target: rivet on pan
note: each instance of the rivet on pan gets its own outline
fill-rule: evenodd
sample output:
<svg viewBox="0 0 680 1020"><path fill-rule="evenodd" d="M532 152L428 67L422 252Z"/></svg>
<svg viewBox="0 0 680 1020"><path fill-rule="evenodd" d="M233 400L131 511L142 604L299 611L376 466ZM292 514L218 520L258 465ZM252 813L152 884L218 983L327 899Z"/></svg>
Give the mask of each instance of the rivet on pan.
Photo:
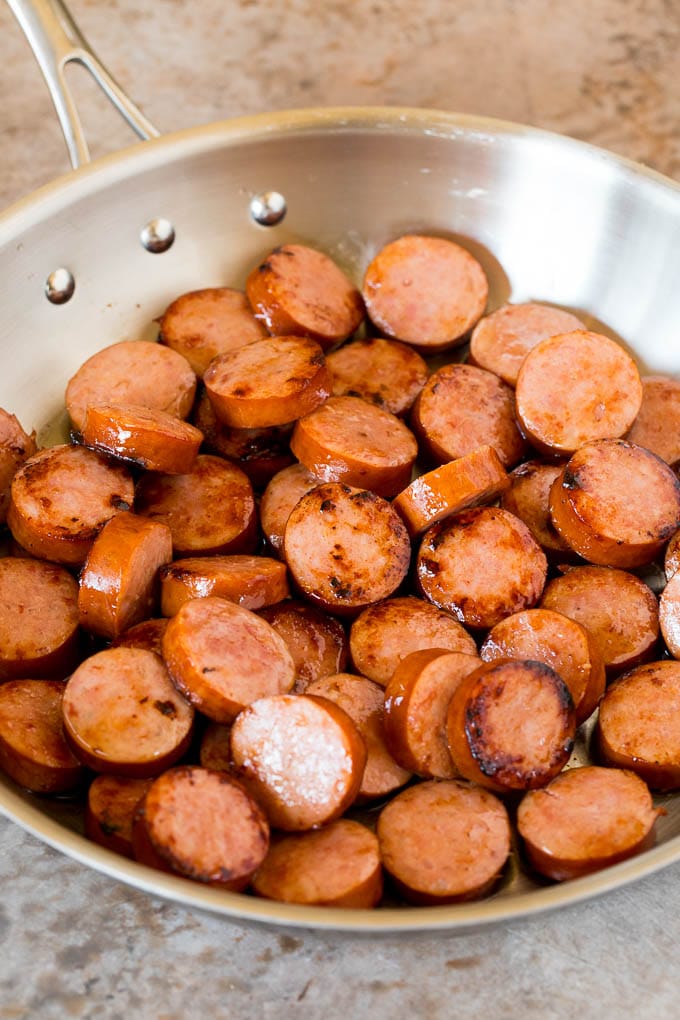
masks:
<svg viewBox="0 0 680 1020"><path fill-rule="evenodd" d="M45 285L45 292L46 296L51 303L59 305L68 302L73 295L75 288L75 280L71 272L67 268L60 267L48 275Z"/></svg>
<svg viewBox="0 0 680 1020"><path fill-rule="evenodd" d="M286 200L279 192L269 191L258 194L252 198L249 206L252 219L262 226L272 226L281 222L286 214L287 210Z"/></svg>
<svg viewBox="0 0 680 1020"><path fill-rule="evenodd" d="M151 219L142 230L140 236L141 243L146 250L152 253L162 253L168 250L172 245L175 239L175 231L171 222L163 217Z"/></svg>

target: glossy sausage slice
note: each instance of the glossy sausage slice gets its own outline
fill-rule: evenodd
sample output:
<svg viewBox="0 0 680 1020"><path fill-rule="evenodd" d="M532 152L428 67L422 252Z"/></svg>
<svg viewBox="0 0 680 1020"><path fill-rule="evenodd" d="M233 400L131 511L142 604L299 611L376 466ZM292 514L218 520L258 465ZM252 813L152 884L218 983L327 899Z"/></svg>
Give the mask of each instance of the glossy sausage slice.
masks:
<svg viewBox="0 0 680 1020"><path fill-rule="evenodd" d="M546 785L567 763L573 747L576 726L573 703L567 686L555 671L545 664L534 661L500 660L482 666L462 680L453 694L448 710L447 731L450 752L454 765L462 776L500 794L537 788Z"/></svg>
<svg viewBox="0 0 680 1020"><path fill-rule="evenodd" d="M360 397L396 415L403 415L407 413L427 380L428 372L427 365L417 352L407 345L388 339L371 337L352 341L327 355L327 366L331 375L333 396L346 395Z"/></svg>
<svg viewBox="0 0 680 1020"><path fill-rule="evenodd" d="M475 640L451 614L415 597L397 597L385 600L364 610L352 623L350 634L350 649L352 661L357 672L384 686L388 684L400 662L412 652L434 648L476 655Z"/></svg>
<svg viewBox="0 0 680 1020"><path fill-rule="evenodd" d="M269 544L277 554L282 554L285 528L291 512L301 497L321 483L320 479L310 472L303 464L296 463L278 472L271 480L264 491L260 504L260 518L263 533Z"/></svg>
<svg viewBox="0 0 680 1020"><path fill-rule="evenodd" d="M642 399L642 387L638 370L633 360L622 347L606 336L584 330L577 330L545 339L530 351L520 369L516 389L517 415L524 433L535 448L550 455L569 455L589 441L623 436L631 426L639 411Z"/></svg>
<svg viewBox="0 0 680 1020"><path fill-rule="evenodd" d="M135 404L167 412L179 418L186 418L191 410L196 390L196 376L186 359L163 345L145 341L123 341L102 349L84 362L69 382L66 391L66 406L75 430L80 432L84 426L87 409L92 404L110 403Z"/></svg>
<svg viewBox="0 0 680 1020"><path fill-rule="evenodd" d="M355 614L369 605L391 595L401 583L409 569L410 545L405 527L389 503L373 493L336 483L318 486L300 499L289 517L284 538L284 556L296 585L307 598L328 611L341 615Z"/></svg>
<svg viewBox="0 0 680 1020"><path fill-rule="evenodd" d="M227 287L217 287L198 290L182 294L169 305L160 321L160 341L184 357L200 379L215 356L265 337L266 329L254 316L244 292Z"/></svg>
<svg viewBox="0 0 680 1020"><path fill-rule="evenodd" d="M643 781L631 771L590 766L570 769L558 776L545 789L528 792L518 808L518 828L529 863L540 874L557 881L568 880L592 873L626 859L653 845L654 839L653 828L660 811L654 808L649 790Z"/></svg>
<svg viewBox="0 0 680 1020"><path fill-rule="evenodd" d="M175 689L161 659L152 652L134 648L118 647L96 653L80 665L67 682L63 703L64 734L79 760L98 772L141 778L155 776L179 759L187 749L191 739L194 715L193 709Z"/></svg>
<svg viewBox="0 0 680 1020"><path fill-rule="evenodd" d="M680 483L673 472L664 462L645 449L621 440L600 440L585 444L573 455L551 487L550 502L551 519L560 536L575 552L596 565L629 568L651 563L680 525Z"/></svg>
<svg viewBox="0 0 680 1020"><path fill-rule="evenodd" d="M176 686L203 714L220 723L230 723L243 708L259 698L289 691L293 686L295 671L293 660L283 640L270 625L248 610L220 598L209 597L187 601L169 623L162 642L165 662Z"/></svg>
<svg viewBox="0 0 680 1020"><path fill-rule="evenodd" d="M668 650L675 659L680 659L680 574L675 574L668 582L660 596L659 605L659 622L661 631Z"/></svg>
<svg viewBox="0 0 680 1020"><path fill-rule="evenodd" d="M394 499L393 505L404 521L411 537L420 534L433 524L465 509L495 501L510 483L506 472L493 447L487 445L418 477Z"/></svg>
<svg viewBox="0 0 680 1020"><path fill-rule="evenodd" d="M491 792L455 780L425 782L403 791L384 808L378 820L377 831L384 866L401 894L411 903L435 905L476 899L487 895L497 883L510 852L511 840L510 822L504 805Z"/></svg>
<svg viewBox="0 0 680 1020"><path fill-rule="evenodd" d="M384 246L370 263L365 273L362 290L368 314L378 329L389 337L407 342L422 351L437 352L457 345L485 311L488 294L488 281L480 264L466 249L446 239L419 235L406 235Z"/></svg>
<svg viewBox="0 0 680 1020"><path fill-rule="evenodd" d="M670 660L647 663L631 671L609 686L600 705L597 732L597 749L604 763L632 770L654 789L668 791L680 788L680 663Z"/></svg>
<svg viewBox="0 0 680 1020"><path fill-rule="evenodd" d="M85 630L113 640L129 627L152 615L158 604L160 568L172 560L172 539L169 527L130 513L121 513L112 518L101 530L91 548L81 573L78 600L80 623Z"/></svg>
<svg viewBox="0 0 680 1020"><path fill-rule="evenodd" d="M176 873L212 886L233 891L242 891L266 855L269 845L269 825L260 807L243 786L225 772L208 770L197 766L182 766L167 771L153 782L136 812L133 836L134 856L142 863Z"/></svg>
<svg viewBox="0 0 680 1020"><path fill-rule="evenodd" d="M624 571L602 567L585 566L571 569L564 576L554 578L546 587L541 603L541 607L561 613L583 625L596 641L610 678L652 657L659 635L659 617L657 600L648 586L636 576Z"/></svg>
<svg viewBox="0 0 680 1020"><path fill-rule="evenodd" d="M410 480L418 449L415 437L399 418L357 397L333 397L296 423L291 440L291 449L301 463L316 476L326 482L339 482L369 489L384 497L396 495Z"/></svg>
<svg viewBox="0 0 680 1020"><path fill-rule="evenodd" d="M174 555L182 556L253 552L257 541L257 514L252 486L246 475L234 464L221 458L209 455L199 455L191 472L183 475L173 475L150 473L143 476L137 486L135 496L135 509L137 513L168 526L172 534Z"/></svg>
<svg viewBox="0 0 680 1020"><path fill-rule="evenodd" d="M35 432L29 435L24 430L16 417L0 407L0 525L5 522L9 503L11 482L18 468L31 456L36 452L36 445Z"/></svg>
<svg viewBox="0 0 680 1020"><path fill-rule="evenodd" d="M27 460L13 478L8 516L8 524L15 540L30 553L40 558L72 565L82 564L102 525L118 512L131 509L134 497L134 485L127 468L111 463L98 454L83 447L67 445L62 445L42 450Z"/></svg>
<svg viewBox="0 0 680 1020"><path fill-rule="evenodd" d="M89 405L82 431L82 441L85 446L103 453L111 455L145 469L173 474L184 474L191 470L195 462L203 437L202 433L191 425L166 412L134 405L117 405L105 403Z"/></svg>
<svg viewBox="0 0 680 1020"><path fill-rule="evenodd" d="M215 596L238 604L249 610L257 610L287 598L289 594L286 566L279 561L265 556L235 555L227 556L191 557L177 560L160 571L161 609L164 616L173 617L185 603L191 599Z"/></svg>
<svg viewBox="0 0 680 1020"><path fill-rule="evenodd" d="M412 415L412 425L426 454L434 461L441 464L466 455L487 444L494 447L498 456L505 467L510 468L524 457L526 446L515 421L515 402L513 390L491 373L467 364L448 364L433 373L414 404Z"/></svg>
<svg viewBox="0 0 680 1020"><path fill-rule="evenodd" d="M677 467L680 457L680 380L662 376L642 376L642 403L636 419L626 437L628 441L646 448L654 453L671 466Z"/></svg>
<svg viewBox="0 0 680 1020"><path fill-rule="evenodd" d="M470 363L494 373L510 386L515 386L520 368L527 354L539 342L552 336L586 328L582 321L572 314L561 309L533 302L514 305L507 304L481 319L473 330L470 343Z"/></svg>
<svg viewBox="0 0 680 1020"><path fill-rule="evenodd" d="M47 680L19 679L0 684L0 768L18 784L36 793L51 794L72 791L81 781L85 771L65 741L62 731L62 702L64 685L61 681Z"/></svg>
<svg viewBox="0 0 680 1020"><path fill-rule="evenodd" d="M317 407L330 395L330 378L320 346L312 339L296 336L280 336L267 338L215 358L205 373L204 380L207 392L217 416L226 425L237 428L257 428L283 425L293 421Z"/></svg>
<svg viewBox="0 0 680 1020"><path fill-rule="evenodd" d="M264 261L252 270L246 282L246 292L256 317L266 325L270 333L284 335L291 334L312 337L325 349L350 336L359 327L364 317L364 308L361 296L350 280L328 255L308 247L294 244L287 244L273 250Z"/></svg>
<svg viewBox="0 0 680 1020"><path fill-rule="evenodd" d="M461 652L449 652L434 648L411 653L401 660L385 690L385 733L387 744L395 758L402 766L427 779L450 779L458 776L449 752L446 728L448 709L451 697L461 681L481 664L477 655Z"/></svg>
<svg viewBox="0 0 680 1020"><path fill-rule="evenodd" d="M560 613L545 609L531 609L506 618L492 628L480 649L481 658L488 662L509 658L542 662L551 667L567 685L575 705L577 726L589 717L595 709L605 690L605 667L597 642L583 626Z"/></svg>
<svg viewBox="0 0 680 1020"><path fill-rule="evenodd" d="M424 596L435 605L452 612L461 623L474 628L490 628L507 616L535 605L542 593L547 573L546 558L526 527L519 519L502 509L482 507L466 511L431 528L424 536L416 561L417 581Z"/></svg>
<svg viewBox="0 0 680 1020"><path fill-rule="evenodd" d="M0 679L22 677L63 679L75 667L80 652L78 602L78 584L66 570L56 565L26 558L0 558Z"/></svg>
<svg viewBox="0 0 680 1020"><path fill-rule="evenodd" d="M510 487L501 494L501 506L521 519L526 525L551 562L555 561L565 563L577 559L574 553L559 536L551 520L549 506L550 488L565 464L550 464L535 460L524 462L509 474Z"/></svg>
<svg viewBox="0 0 680 1020"><path fill-rule="evenodd" d="M273 827L289 831L298 831L318 827L335 820L353 803L359 790L366 760L365 745L354 723L342 709L327 699L303 694L260 698L239 714L234 723L231 738L233 759L248 787L263 806Z"/></svg>
<svg viewBox="0 0 680 1020"><path fill-rule="evenodd" d="M203 451L222 457L235 463L246 473L255 488L263 488L274 475L295 461L288 445L293 424L261 429L232 428L219 421L207 394L204 390L196 403L192 419L193 423L204 435Z"/></svg>
<svg viewBox="0 0 680 1020"><path fill-rule="evenodd" d="M134 857L132 842L133 820L136 809L152 783L153 779L138 779L109 775L98 775L89 786L85 816L85 833L93 841L106 848L129 858Z"/></svg>
<svg viewBox="0 0 680 1020"><path fill-rule="evenodd" d="M348 654L348 640L341 623L334 618L302 602L288 599L262 609L259 613L283 638L294 660L296 672L295 693L303 693L309 684L323 677L342 672L347 664Z"/></svg>
<svg viewBox="0 0 680 1020"><path fill-rule="evenodd" d="M167 619L161 618L151 618L134 625L121 633L112 643L114 647L128 647L139 648L162 655L162 638L167 626Z"/></svg>
<svg viewBox="0 0 680 1020"><path fill-rule="evenodd" d="M377 837L364 825L348 819L340 819L316 831L288 835L273 843L267 856L253 877L252 888L257 895L276 901L300 904L369 909L377 905L382 895L382 865Z"/></svg>
<svg viewBox="0 0 680 1020"><path fill-rule="evenodd" d="M354 722L366 746L367 758L361 783L357 796L357 803L367 802L386 797L407 783L413 774L397 762L386 745L384 721L385 695L382 688L367 678L346 673L341 673L317 679L307 687L306 693L326 698L340 706Z"/></svg>

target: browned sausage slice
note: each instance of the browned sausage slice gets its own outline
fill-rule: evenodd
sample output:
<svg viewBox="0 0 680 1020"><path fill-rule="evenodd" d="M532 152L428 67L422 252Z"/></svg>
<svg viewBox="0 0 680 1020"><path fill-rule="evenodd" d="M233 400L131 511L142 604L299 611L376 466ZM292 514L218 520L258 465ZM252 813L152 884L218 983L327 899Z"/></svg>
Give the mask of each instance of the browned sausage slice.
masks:
<svg viewBox="0 0 680 1020"><path fill-rule="evenodd" d="M339 817L355 801L360 785L366 760L365 745L354 723L342 709L327 699L304 694L261 698L245 709L235 720L231 736L233 759L249 788L263 806L273 827L289 831L299 831L327 824Z"/></svg>
<svg viewBox="0 0 680 1020"><path fill-rule="evenodd" d="M139 779L108 775L98 775L89 786L85 817L85 832L90 839L106 848L129 858L133 857L132 835L134 815L137 807L151 785L152 779Z"/></svg>
<svg viewBox="0 0 680 1020"><path fill-rule="evenodd" d="M160 568L172 560L172 539L170 531L165 525L128 513L120 513L105 524L91 547L81 573L78 600L80 623L84 629L112 640L129 627L152 615L158 604Z"/></svg>
<svg viewBox="0 0 680 1020"><path fill-rule="evenodd" d="M248 610L220 598L209 597L192 600L184 604L168 624L163 640L163 654L170 673L177 687L203 714L220 723L230 723L243 708L259 698L289 691L293 686L295 671L293 660L283 640L268 623Z"/></svg>
<svg viewBox="0 0 680 1020"><path fill-rule="evenodd" d="M64 733L78 758L95 771L139 778L155 776L179 759L188 747L191 739L194 714L193 709L175 689L161 659L151 652L136 648L116 647L94 654L80 665L67 682L63 703Z"/></svg>
<svg viewBox="0 0 680 1020"><path fill-rule="evenodd" d="M450 364L444 366L430 376L413 407L412 424L424 450L431 459L440 464L466 455L487 444L493 446L504 466L510 468L524 457L526 446L515 421L515 402L513 390L491 373L468 364Z"/></svg>
<svg viewBox="0 0 680 1020"><path fill-rule="evenodd" d="M321 406L296 423L291 440L291 449L301 463L316 476L326 482L339 482L369 489L384 497L393 496L408 484L418 451L415 437L399 418L357 397L332 397Z"/></svg>
<svg viewBox="0 0 680 1020"><path fill-rule="evenodd" d="M298 904L370 909L377 905L382 895L382 865L377 837L367 827L349 819L340 819L316 831L288 835L275 842L252 880L252 889L259 896L273 900Z"/></svg>
<svg viewBox="0 0 680 1020"><path fill-rule="evenodd" d="M194 424L204 435L203 451L234 461L249 477L254 487L260 489L265 486L274 475L293 463L294 458L288 445L293 424L262 429L250 429L232 428L220 422L215 413L207 393L203 391L195 406L192 419Z"/></svg>
<svg viewBox="0 0 680 1020"><path fill-rule="evenodd" d="M510 853L511 839L510 824L505 806L490 792L455 780L425 782L403 791L384 808L378 820L377 831L384 866L405 899L416 904L442 904L476 899L488 894L497 882Z"/></svg>
<svg viewBox="0 0 680 1020"><path fill-rule="evenodd" d="M253 315L245 294L229 287L218 287L198 290L182 294L169 305L161 318L159 340L188 360L197 377L201 378L214 356L266 337L266 329Z"/></svg>
<svg viewBox="0 0 680 1020"><path fill-rule="evenodd" d="M348 641L344 629L339 621L309 605L293 600L286 600L262 609L259 613L283 638L293 658L296 670L295 693L303 693L310 683L325 676L342 672L347 664L348 654Z"/></svg>
<svg viewBox="0 0 680 1020"><path fill-rule="evenodd" d="M249 610L256 610L279 602L289 596L286 565L269 557L246 555L193 557L177 560L160 571L161 596L161 610L164 616L173 617L185 603L191 599L215 596L238 604Z"/></svg>
<svg viewBox="0 0 680 1020"><path fill-rule="evenodd" d="M574 702L577 726L589 717L595 709L605 690L605 667L597 642L583 626L560 613L542 608L529 610L507 617L492 628L480 649L480 657L487 662L508 658L539 661L547 664L565 681Z"/></svg>
<svg viewBox="0 0 680 1020"><path fill-rule="evenodd" d="M510 386L515 386L520 368L527 354L539 342L552 336L586 328L583 322L572 314L561 309L533 302L514 305L507 304L481 319L473 331L470 344L470 362L497 375Z"/></svg>
<svg viewBox="0 0 680 1020"><path fill-rule="evenodd" d="M357 796L357 803L369 802L387 796L406 784L412 776L411 771L403 767L396 761L386 745L384 722L385 694L381 687L364 677L343 673L319 678L307 687L306 693L326 698L340 706L354 722L366 746L367 758L361 783Z"/></svg>
<svg viewBox="0 0 680 1020"><path fill-rule="evenodd" d="M360 397L396 415L403 415L407 413L427 380L428 370L425 362L416 351L402 343L383 338L371 337L350 342L327 355L327 366L331 375L333 396L346 395Z"/></svg>
<svg viewBox="0 0 680 1020"><path fill-rule="evenodd" d="M661 632L667 647L672 656L676 659L680 659L680 574L674 574L668 582L660 596L659 605L659 621Z"/></svg>
<svg viewBox="0 0 680 1020"><path fill-rule="evenodd" d="M162 656L162 638L168 623L166 618L151 618L134 625L123 632L113 643L113 647L128 647L139 648L150 651Z"/></svg>
<svg viewBox="0 0 680 1020"><path fill-rule="evenodd" d="M642 403L636 419L626 437L631 442L650 450L671 466L677 467L680 457L680 380L662 376L642 376Z"/></svg>
<svg viewBox="0 0 680 1020"><path fill-rule="evenodd" d="M501 496L501 506L521 519L527 526L538 543L551 561L568 562L576 558L574 552L563 542L552 523L549 508L549 499L551 486L563 468L564 464L549 464L536 460L521 463L509 476L510 486Z"/></svg>
<svg viewBox="0 0 680 1020"><path fill-rule="evenodd" d="M397 761L404 767L427 779L450 779L458 776L449 752L446 727L449 703L454 692L461 681L481 664L477 655L461 652L449 652L434 648L410 653L398 665L385 690L385 734L388 746Z"/></svg>
<svg viewBox="0 0 680 1020"><path fill-rule="evenodd" d="M311 473L304 465L297 463L283 469L272 478L264 491L260 504L260 517L263 533L269 544L278 554L282 554L285 529L290 514L300 498L322 481Z"/></svg>
<svg viewBox="0 0 680 1020"><path fill-rule="evenodd" d="M634 575L624 571L608 568L585 566L569 570L564 576L553 579L546 587L541 603L542 607L561 613L583 625L596 641L610 677L631 668L652 657L659 634L658 606L656 598L648 586Z"/></svg>
<svg viewBox="0 0 680 1020"><path fill-rule="evenodd" d="M62 680L77 663L79 654L78 607L78 584L64 568L32 559L0 558L0 679L15 677L52 677Z"/></svg>
<svg viewBox="0 0 680 1020"><path fill-rule="evenodd" d="M350 634L350 650L352 661L357 672L384 686L388 684L400 662L412 652L434 648L476 655L476 642L452 615L423 600L412 597L398 597L383 601L364 610L352 623Z"/></svg>
<svg viewBox="0 0 680 1020"><path fill-rule="evenodd" d="M567 763L573 747L576 726L573 702L566 684L552 668L536 661L500 660L482 666L462 680L453 694L448 710L447 731L450 752L454 765L462 776L487 788L500 793L538 788L547 784Z"/></svg>
<svg viewBox="0 0 680 1020"><path fill-rule="evenodd" d="M550 510L553 523L561 537L575 552L597 565L629 568L651 563L680 525L680 483L673 472L664 462L645 449L621 440L600 440L585 444L571 458L551 487Z"/></svg>
<svg viewBox="0 0 680 1020"><path fill-rule="evenodd" d="M249 553L254 550L257 540L257 514L252 486L247 476L233 463L211 455L199 455L191 472L183 475L171 475L151 473L143 476L137 485L135 497L135 512L169 526L172 535L175 556L206 555L228 553Z"/></svg>
<svg viewBox="0 0 680 1020"><path fill-rule="evenodd" d="M393 505L404 521L412 537L422 533L431 525L451 515L472 507L495 501L510 484L507 474L493 447L482 446L471 453L450 462L417 478L393 500Z"/></svg>
<svg viewBox="0 0 680 1020"><path fill-rule="evenodd" d="M62 731L62 702L64 685L61 681L21 679L0 684L0 768L20 785L36 793L60 793L73 790L83 778L83 768L65 741Z"/></svg>
<svg viewBox="0 0 680 1020"><path fill-rule="evenodd" d="M111 463L95 452L79 446L61 445L39 451L18 470L12 482L8 524L16 541L30 553L40 558L73 565L82 563L102 525L118 512L131 509L134 497L134 484L127 468Z"/></svg>
<svg viewBox="0 0 680 1020"><path fill-rule="evenodd" d="M507 616L535 605L542 593L547 573L547 560L528 529L519 519L502 509L482 507L466 511L431 528L424 536L416 561L417 580L423 595L435 605L452 612L461 623L474 628L490 628Z"/></svg>
<svg viewBox="0 0 680 1020"><path fill-rule="evenodd" d="M296 584L306 597L328 611L341 615L355 614L368 605L392 595L407 574L410 558L410 544L405 527L389 503L374 493L335 483L318 486L300 499L289 517L284 538L284 556Z"/></svg>
<svg viewBox="0 0 680 1020"><path fill-rule="evenodd" d="M440 351L457 345L485 311L488 294L488 281L480 264L466 249L447 239L407 234L385 246L375 257L367 268L363 283L363 294L369 316L378 329L388 336L411 344L421 351Z"/></svg>
<svg viewBox="0 0 680 1020"><path fill-rule="evenodd" d="M297 336L283 336L267 338L217 357L211 363L204 376L205 387L217 416L226 425L236 428L257 428L283 425L293 421L317 407L330 395L330 377L320 345L311 339Z"/></svg>
<svg viewBox="0 0 680 1020"><path fill-rule="evenodd" d="M355 332L365 317L361 295L348 278L329 256L314 249L300 245L288 244L273 250L265 261L252 270L246 282L246 292L256 317L265 323L270 333L283 335L294 334L311 337L325 348L345 339Z"/></svg>
<svg viewBox="0 0 680 1020"><path fill-rule="evenodd" d="M15 416L0 408L0 524L5 522L9 503L11 482L18 468L31 456L37 451L35 432L30 435L26 433Z"/></svg>
<svg viewBox="0 0 680 1020"><path fill-rule="evenodd" d="M140 862L168 870L209 885L233 891L242 891L266 855L269 845L269 825L259 805L235 779L224 772L208 770L197 766L183 766L169 770L152 783L136 813L133 835L134 853Z"/></svg>
<svg viewBox="0 0 680 1020"><path fill-rule="evenodd" d="M175 474L188 473L194 465L203 437L202 433L191 425L166 412L134 405L116 405L108 404L91 404L87 410L82 432L82 442L87 446L102 453L106 453L145 469Z"/></svg>
<svg viewBox="0 0 680 1020"><path fill-rule="evenodd" d="M597 747L604 763L632 770L654 789L668 791L680 788L680 662L665 660L639 666L609 686L600 705L597 732Z"/></svg>
<svg viewBox="0 0 680 1020"><path fill-rule="evenodd" d="M660 810L654 808L649 790L643 781L631 771L589 766L570 769L558 776L545 789L528 792L518 808L518 827L530 865L546 877L558 881L572 879L589 874L628 858L654 844L653 827Z"/></svg>
<svg viewBox="0 0 680 1020"><path fill-rule="evenodd" d="M84 425L87 409L91 404L111 403L134 404L165 411L180 418L186 418L191 410L196 388L196 376L186 359L163 345L145 341L123 341L105 348L92 356L81 366L69 382L66 391L66 403L69 415L76 431L81 431Z"/></svg>
<svg viewBox="0 0 680 1020"><path fill-rule="evenodd" d="M633 360L620 345L603 335L585 330L577 330L545 339L530 351L520 369L516 387L517 415L525 435L539 451L553 455L570 454L590 440L622 437L633 423L641 405L642 387L638 370Z"/></svg>

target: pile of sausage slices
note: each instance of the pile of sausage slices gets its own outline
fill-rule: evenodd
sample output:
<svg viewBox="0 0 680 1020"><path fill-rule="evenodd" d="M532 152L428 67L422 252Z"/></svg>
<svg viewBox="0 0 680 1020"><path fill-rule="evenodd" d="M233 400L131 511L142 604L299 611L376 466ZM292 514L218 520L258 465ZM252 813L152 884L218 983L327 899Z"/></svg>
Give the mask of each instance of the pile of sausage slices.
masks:
<svg viewBox="0 0 680 1020"><path fill-rule="evenodd" d="M574 878L615 863L651 845L657 814L650 792L680 789L680 539L680 382L660 376L643 378L623 347L564 310L537 303L507 305L485 315L489 287L482 267L465 248L443 238L409 235L387 244L369 264L360 291L327 254L293 243L276 248L248 276L246 293L224 287L183 294L162 315L159 342L119 342L95 354L71 377L64 396L73 431L71 443L41 449L10 412L0 412L0 519L9 531L0 569L0 765L13 780L36 793L82 796L86 831L96 842L145 864L211 885L288 902L367 908L380 904L384 885L407 903L442 904L488 895L500 880L516 839L525 868L553 881ZM567 768L577 731L598 709L589 765ZM659 600L639 575L664 559L668 583ZM466 363L450 352L470 340Z"/></svg>

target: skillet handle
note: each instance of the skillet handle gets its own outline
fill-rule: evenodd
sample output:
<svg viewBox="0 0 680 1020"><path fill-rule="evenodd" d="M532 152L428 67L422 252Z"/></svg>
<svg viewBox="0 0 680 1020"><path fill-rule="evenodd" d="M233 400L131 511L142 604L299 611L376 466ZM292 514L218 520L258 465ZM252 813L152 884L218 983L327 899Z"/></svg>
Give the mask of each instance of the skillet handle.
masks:
<svg viewBox="0 0 680 1020"><path fill-rule="evenodd" d="M86 68L107 97L137 134L143 140L158 136L159 132L129 98L99 60L73 20L62 0L7 0L29 43L47 84L61 125L73 169L90 162L90 154L78 112L66 80L65 69L69 63L77 63Z"/></svg>

